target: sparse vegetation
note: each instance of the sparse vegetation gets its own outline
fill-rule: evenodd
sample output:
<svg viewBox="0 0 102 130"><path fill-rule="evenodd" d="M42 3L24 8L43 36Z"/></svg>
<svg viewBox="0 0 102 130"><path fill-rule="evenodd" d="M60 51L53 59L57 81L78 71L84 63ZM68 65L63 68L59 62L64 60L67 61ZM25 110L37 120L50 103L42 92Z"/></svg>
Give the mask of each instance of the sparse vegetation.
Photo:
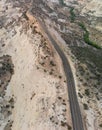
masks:
<svg viewBox="0 0 102 130"><path fill-rule="evenodd" d="M58 97L59 100L63 99L61 98L63 97Z"/></svg>
<svg viewBox="0 0 102 130"><path fill-rule="evenodd" d="M85 42L90 45L98 49L101 49L101 47L94 42L89 39L89 33L87 31L83 36Z"/></svg>
<svg viewBox="0 0 102 130"><path fill-rule="evenodd" d="M85 89L85 93L88 97L90 94L90 93L89 89Z"/></svg>
<svg viewBox="0 0 102 130"><path fill-rule="evenodd" d="M68 130L72 130L72 128L69 124L68 126Z"/></svg>
<svg viewBox="0 0 102 130"><path fill-rule="evenodd" d="M88 110L88 105L84 103L83 106L85 110Z"/></svg>
<svg viewBox="0 0 102 130"><path fill-rule="evenodd" d="M61 126L66 126L66 122L61 121Z"/></svg>
<svg viewBox="0 0 102 130"><path fill-rule="evenodd" d="M78 66L78 70L79 70L81 75L84 75L85 73L85 71L83 67L82 66Z"/></svg>
<svg viewBox="0 0 102 130"><path fill-rule="evenodd" d="M62 62L56 62L59 58L55 52L54 47L50 42L53 41L52 39L63 43L64 38L61 40L62 35L65 35L66 39L66 43L68 44L68 49L64 43L61 47L62 51L64 50L67 58L71 56L70 48L79 48L78 52L74 51L74 55L76 52L76 59L73 55L71 60L75 63L70 64L72 65L73 75L76 71L78 77L75 80L78 86L77 90L79 91L80 104L83 105L84 110L92 109L95 113L97 120L96 128L102 127L102 122L99 121L101 113L97 114L99 105L97 105L97 100L95 96L97 95L97 98L100 99L100 92L99 90L102 85L101 82L102 77L100 72L100 78L98 75L96 80L94 74L94 73L99 74L97 67L102 66L102 62L100 52L101 50L94 49L89 47L81 47L84 40L87 44L96 47L96 42L94 46L93 43L90 39L90 33L88 32L89 28L82 23L79 28L77 24L77 20L86 21L87 23L88 19L91 24L91 17L86 18L86 15L82 16L81 10L78 6L79 3L72 2L68 1L68 3L65 8L65 0L58 0L61 2L57 3L50 3L54 1L49 2L36 0L34 4L34 3L27 5L26 2L20 3L23 5L18 4L17 9L19 13L26 12L30 7L32 5L31 11L35 17L40 16L36 24L36 20L32 25L32 21L27 20L26 16L22 19L21 15L16 15L18 16L14 22L14 24L10 23L14 28L10 26L5 27L3 37L1 41L4 39L5 46L3 43L2 46L5 54L7 53L11 54L15 64L15 74L12 81L8 87L8 88L12 88L12 84L16 85L15 86L14 93L18 90L18 85L22 89L24 99L21 94L18 95L20 102L16 103L18 114L21 112L21 108L18 107L22 101L22 107L29 105L29 101L32 99L31 108L27 107L26 111L21 113L22 117L26 120L26 116L23 115L27 112L28 117L31 112L36 113L41 113L41 116L39 116L42 121L41 123L43 124L43 120L46 121L43 128L42 124L42 130L46 125L46 129L49 129L49 126L47 124L49 121L51 129L55 128L60 129L65 129L70 130L72 129L70 119L71 118L70 111L66 109L69 108L69 99L66 94L66 88L67 84L62 82L66 82L63 75L64 73L58 69L57 69L59 64L62 67ZM15 22L22 27L24 26L23 30L27 30L25 35L22 35L23 31L22 32L21 36L17 35L17 37L16 41L18 40L22 46L18 47L18 45L12 43L12 39L10 34L10 40L9 39L9 31L11 35L14 29L17 30L18 35L19 29ZM48 32L52 34L53 38L47 37L46 28L43 31L43 26L41 28L40 24L43 25L49 24ZM6 114L5 109L11 108L7 111L10 115L10 111L15 105L6 104L4 100L4 114ZM7 75L9 76L12 72L11 67L10 64L4 65L4 72L8 69ZM10 24L8 23L13 20L11 18L9 22L9 18L4 16L4 20L1 20L6 24ZM93 28L92 31L93 35L96 35L94 39L98 39L101 35L97 36L98 34L96 31L95 33ZM36 125L32 125L31 128L38 129L35 127L39 126L39 117ZM4 79L0 84L0 85L4 84L3 85L5 89L5 81L7 77L3 77ZM5 12L4 7L3 11L6 15L9 11L12 15L11 9ZM9 50L8 47L9 40L11 48ZM16 102L17 95L14 94L14 98ZM18 10L18 5L22 6L20 10ZM37 104L36 109L33 109L33 106ZM5 130L9 128L8 127L3 126ZM13 7L17 7L15 2ZM83 36L81 38L81 32L83 32ZM15 55L11 53L11 52L15 51ZM36 97L35 92L39 92ZM12 127L16 127L15 122ZM26 33L27 34L26 39L24 39ZM42 116L47 114L47 112L49 116ZM32 119L35 116L30 115ZM22 44L23 39L26 41ZM10 81L11 77L6 80ZM14 83L15 80L19 84ZM71 6L76 6L72 9ZM43 20L44 16L47 19ZM98 22L99 22L95 20L93 23ZM27 21L26 25L22 25L26 22ZM19 62L15 63L16 59ZM10 103L13 100L13 99L10 99ZM30 45L29 42L33 44L34 45ZM19 53L18 57L15 56ZM20 70L24 67L23 71ZM25 96L28 95L29 99ZM7 19L7 22L3 21ZM4 37L6 33L7 37ZM97 40L97 43L101 42ZM38 81L36 80L38 75ZM29 82L31 78L32 82ZM7 93L9 89L6 89ZM86 114L89 111L85 111ZM69 3L70 6L68 10ZM68 14L70 16L68 19ZM50 10L51 7L52 13ZM90 71L93 70L93 73ZM29 119L26 121L29 122ZM27 6L23 6L26 4ZM93 16L92 20L94 20ZM53 30L49 30L50 28ZM41 33L39 32L41 29ZM29 73L27 76L27 72ZM48 94L50 91L50 95ZM23 102L23 98L25 101ZM5 6L9 7L8 5ZM77 81L80 80L81 82ZM7 51L5 50L7 48ZM85 69L88 68L88 70ZM33 100L34 96L34 102ZM84 104L81 103L84 102Z"/></svg>
<svg viewBox="0 0 102 130"><path fill-rule="evenodd" d="M12 125L13 121L10 121L9 124L8 122L4 128L4 130L11 130Z"/></svg>
<svg viewBox="0 0 102 130"><path fill-rule="evenodd" d="M84 97L80 94L82 93L78 93L79 97L82 98Z"/></svg>
<svg viewBox="0 0 102 130"><path fill-rule="evenodd" d="M98 126L102 127L102 123Z"/></svg>
<svg viewBox="0 0 102 130"><path fill-rule="evenodd" d="M85 31L87 31L86 27L85 27L84 23L81 22L77 24Z"/></svg>
<svg viewBox="0 0 102 130"><path fill-rule="evenodd" d="M59 76L60 80L62 77L63 76Z"/></svg>
<svg viewBox="0 0 102 130"><path fill-rule="evenodd" d="M39 69L38 65L37 68L38 69Z"/></svg>
<svg viewBox="0 0 102 130"><path fill-rule="evenodd" d="M21 15L27 20L29 20L26 14L26 12L25 12Z"/></svg>
<svg viewBox="0 0 102 130"><path fill-rule="evenodd" d="M65 5L64 0L59 0L60 4L64 6Z"/></svg>
<svg viewBox="0 0 102 130"><path fill-rule="evenodd" d="M52 71L48 73L51 75L54 73Z"/></svg>
<svg viewBox="0 0 102 130"><path fill-rule="evenodd" d="M3 65L2 70L7 71L9 71L12 75L14 72L13 67L11 63L5 63L7 62L3 63Z"/></svg>
<svg viewBox="0 0 102 130"><path fill-rule="evenodd" d="M70 11L70 16L71 22L74 22L75 20L76 14L75 16L74 9L75 8L71 8Z"/></svg>
<svg viewBox="0 0 102 130"><path fill-rule="evenodd" d="M44 72L46 72L48 71L44 69Z"/></svg>
<svg viewBox="0 0 102 130"><path fill-rule="evenodd" d="M51 60L50 63L50 65L55 66L57 65L55 64L54 61Z"/></svg>
<svg viewBox="0 0 102 130"><path fill-rule="evenodd" d="M94 42L90 40L89 35L89 33L84 24L85 23L81 23L80 21L79 25L83 30L84 31L83 38L84 40L87 44L92 46L98 49L101 49L101 47Z"/></svg>

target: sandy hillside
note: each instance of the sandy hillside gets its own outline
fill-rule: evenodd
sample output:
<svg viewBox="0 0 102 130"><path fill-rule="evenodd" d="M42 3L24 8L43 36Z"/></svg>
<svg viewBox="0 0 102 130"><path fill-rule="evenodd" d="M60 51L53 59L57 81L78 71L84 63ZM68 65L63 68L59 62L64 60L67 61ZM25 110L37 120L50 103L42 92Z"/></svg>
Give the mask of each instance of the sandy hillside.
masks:
<svg viewBox="0 0 102 130"><path fill-rule="evenodd" d="M2 91L0 91L0 130L65 130L71 127L71 120L69 108L67 90L66 81L63 70L61 61L58 55L42 31L39 25L36 21L29 21L22 13L23 8L17 7L13 8L13 3L6 2L6 1L0 1L0 60L0 71L4 72L0 77L0 83L1 85L1 77L6 77L7 80L3 79L2 80L5 84L2 87ZM4 68L3 67L5 64L10 66L10 69ZM4 95L1 94L3 91Z"/></svg>

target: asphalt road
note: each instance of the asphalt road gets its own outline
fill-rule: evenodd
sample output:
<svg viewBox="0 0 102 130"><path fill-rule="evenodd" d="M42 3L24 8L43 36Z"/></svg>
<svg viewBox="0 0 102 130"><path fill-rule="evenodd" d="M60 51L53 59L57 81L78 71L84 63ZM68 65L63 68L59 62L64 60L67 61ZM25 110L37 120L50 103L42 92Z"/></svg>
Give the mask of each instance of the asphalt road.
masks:
<svg viewBox="0 0 102 130"><path fill-rule="evenodd" d="M53 38L49 31L48 30L45 24L44 25L44 21L41 21L38 17L35 16L33 17L36 17L36 18L47 35L52 44L58 53L62 61L64 70L65 72L67 82L68 92L70 106L72 121L73 126L73 130L84 130L84 128L82 118L80 109L77 96L76 93L74 78L72 72L69 62L64 53L60 47ZM32 11L33 5L29 10L29 11L31 14L32 15L33 15ZM32 1L32 6L33 4L33 0Z"/></svg>
<svg viewBox="0 0 102 130"><path fill-rule="evenodd" d="M62 61L64 70L65 72L67 83L68 91L70 106L72 121L73 126L73 130L84 130L82 118L80 109L76 93L74 78L72 72L69 62L64 53L56 42L51 35L48 30L44 23L45 22L43 22L38 19L38 20L41 25L43 29L47 35L52 44L58 53Z"/></svg>

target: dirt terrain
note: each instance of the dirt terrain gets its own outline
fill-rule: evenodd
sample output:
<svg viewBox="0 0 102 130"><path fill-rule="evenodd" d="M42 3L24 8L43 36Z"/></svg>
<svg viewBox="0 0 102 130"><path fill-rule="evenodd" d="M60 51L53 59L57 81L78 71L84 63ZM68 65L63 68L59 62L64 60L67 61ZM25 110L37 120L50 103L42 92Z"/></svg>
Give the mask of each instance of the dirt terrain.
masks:
<svg viewBox="0 0 102 130"><path fill-rule="evenodd" d="M68 92L67 88L66 79L62 65L62 61L54 48L51 44L47 36L44 31L41 27L36 18L36 17L40 18L42 22L44 22L50 32L69 60L73 71L76 87L79 102L82 114L84 125L87 130L102 130L102 80L102 49L98 49L95 47L102 48L102 0L34 0L0 0L0 130L67 130L71 130L72 128L71 114L69 106ZM88 34L88 40L85 40L85 34ZM91 41L92 45L85 43ZM33 14L28 14L30 10ZM95 43L95 46L92 44Z"/></svg>
<svg viewBox="0 0 102 130"><path fill-rule="evenodd" d="M94 0L88 0L90 1L82 0L84 1L75 0L57 1L59 0L51 1L45 1L43 0L42 4L41 1L37 1L38 2L36 5L36 1L33 1L35 2L32 9L33 14L41 17L43 23L44 21L45 23L53 37L57 42L63 50L68 57L68 60L70 57L70 63L73 70L74 77L76 82L77 93L79 97L80 105L83 114L84 122L85 120L86 129L91 130L101 129L102 125L101 119L102 117L102 99L101 101L102 93L102 85L101 81L102 75L102 49L96 49L98 48L93 45L95 43L101 47L102 45L102 34L101 25L102 19L101 15L102 11L101 12L102 2L99 0L98 2ZM89 36L88 40L85 36L85 30ZM40 7L44 7L40 9L37 5L39 2L40 6ZM94 6L94 12L92 6ZM92 43L91 45L89 44Z"/></svg>
<svg viewBox="0 0 102 130"><path fill-rule="evenodd" d="M57 130L57 129L61 130L65 130L72 127L71 122L70 109L69 109L67 89L66 80L63 70L61 61L58 55L53 47L36 20L29 16L25 12L27 12L28 8L25 3L20 3L16 1L15 2L11 1L0 1L0 5L2 5L0 9L1 15L1 22L4 21L1 25L0 34L1 41L0 46L1 46L0 51L0 106L0 130L35 130L33 129L40 130Z"/></svg>

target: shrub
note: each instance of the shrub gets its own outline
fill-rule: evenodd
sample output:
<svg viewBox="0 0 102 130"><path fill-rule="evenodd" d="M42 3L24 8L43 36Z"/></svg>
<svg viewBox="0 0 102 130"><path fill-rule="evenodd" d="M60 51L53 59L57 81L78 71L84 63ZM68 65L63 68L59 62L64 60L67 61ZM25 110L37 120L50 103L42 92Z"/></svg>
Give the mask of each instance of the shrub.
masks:
<svg viewBox="0 0 102 130"><path fill-rule="evenodd" d="M88 110L88 105L84 103L83 105L85 110Z"/></svg>
<svg viewBox="0 0 102 130"><path fill-rule="evenodd" d="M78 24L82 29L84 32L83 38L84 40L87 44L92 46L98 49L101 49L101 47L94 42L90 40L89 35L89 33L84 24L85 23L80 23L82 22L78 23Z"/></svg>
<svg viewBox="0 0 102 130"><path fill-rule="evenodd" d="M75 16L74 9L75 8L71 8L70 11L70 16L71 22L74 22L75 20L76 14Z"/></svg>
<svg viewBox="0 0 102 130"><path fill-rule="evenodd" d="M85 42L90 45L98 49L101 49L101 47L94 42L89 39L89 33L87 31L83 36Z"/></svg>
<svg viewBox="0 0 102 130"><path fill-rule="evenodd" d="M61 5L65 5L64 0L59 0L59 1Z"/></svg>
<svg viewBox="0 0 102 130"><path fill-rule="evenodd" d="M81 22L77 24L85 31L87 31L86 27L85 27L84 23Z"/></svg>
<svg viewBox="0 0 102 130"><path fill-rule="evenodd" d="M61 126L66 126L66 122L61 121Z"/></svg>
<svg viewBox="0 0 102 130"><path fill-rule="evenodd" d="M88 97L90 94L89 89L86 89L85 92L85 93Z"/></svg>
<svg viewBox="0 0 102 130"><path fill-rule="evenodd" d="M69 124L68 126L68 130L71 130L72 128Z"/></svg>
<svg viewBox="0 0 102 130"><path fill-rule="evenodd" d="M56 64L52 61L50 61L50 63L52 66L56 66Z"/></svg>
<svg viewBox="0 0 102 130"><path fill-rule="evenodd" d="M98 125L101 127L102 127L102 124Z"/></svg>
<svg viewBox="0 0 102 130"><path fill-rule="evenodd" d="M82 98L84 97L80 94L82 93L78 93L79 97Z"/></svg>

